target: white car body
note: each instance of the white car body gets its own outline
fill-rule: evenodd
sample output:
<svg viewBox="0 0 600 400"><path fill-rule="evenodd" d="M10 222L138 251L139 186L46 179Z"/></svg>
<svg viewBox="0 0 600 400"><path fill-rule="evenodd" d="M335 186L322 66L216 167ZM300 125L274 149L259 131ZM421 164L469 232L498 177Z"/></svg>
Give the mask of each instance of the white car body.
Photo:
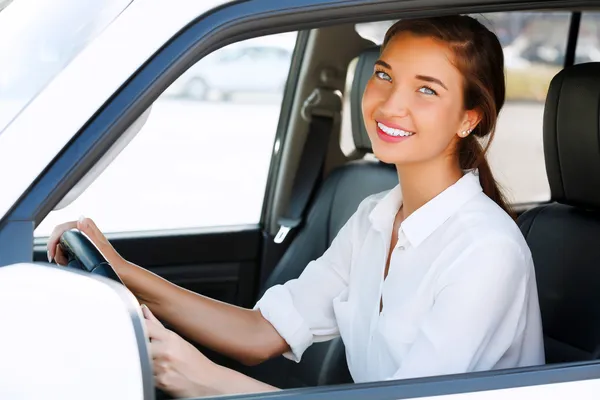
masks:
<svg viewBox="0 0 600 400"><path fill-rule="evenodd" d="M62 69L15 117L10 119L0 133L0 219L4 217L28 188L75 135L124 83L162 47L179 32L194 20L215 7L231 2L230 0L135 0L120 12L106 28ZM578 400L597 399L600 394L600 376L592 379L492 390L486 390L430 397L441 400L490 400L510 398L526 398L563 399L568 396ZM0 14L0 25L10 17L10 7L21 7L32 6L33 0L17 0ZM35 376L29 382L35 383Z"/></svg>

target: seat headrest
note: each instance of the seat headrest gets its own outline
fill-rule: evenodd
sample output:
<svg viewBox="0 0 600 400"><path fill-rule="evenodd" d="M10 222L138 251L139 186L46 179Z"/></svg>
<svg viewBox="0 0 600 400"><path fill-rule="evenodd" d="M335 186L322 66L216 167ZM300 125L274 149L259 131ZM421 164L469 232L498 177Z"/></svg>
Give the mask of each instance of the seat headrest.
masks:
<svg viewBox="0 0 600 400"><path fill-rule="evenodd" d="M357 62L350 94L350 105L351 121L353 137L356 149L362 152L368 153L372 153L371 143L366 130L362 114L362 97L367 83L373 74L373 69L375 61L379 58L380 52L380 46L365 50L361 53Z"/></svg>
<svg viewBox="0 0 600 400"><path fill-rule="evenodd" d="M552 199L560 203L592 209L600 208L600 63L586 63L569 67L558 73L551 81L545 106L543 124L543 134L545 161Z"/></svg>

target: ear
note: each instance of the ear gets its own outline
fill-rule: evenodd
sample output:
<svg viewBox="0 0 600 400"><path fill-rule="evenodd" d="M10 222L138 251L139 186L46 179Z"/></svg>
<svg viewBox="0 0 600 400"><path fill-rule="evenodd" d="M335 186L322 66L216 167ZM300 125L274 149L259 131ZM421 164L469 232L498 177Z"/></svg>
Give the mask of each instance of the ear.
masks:
<svg viewBox="0 0 600 400"><path fill-rule="evenodd" d="M476 127L480 122L482 118L482 112L478 108L470 110L466 110L464 114L463 121L460 125L457 133L459 137L463 138L468 136Z"/></svg>

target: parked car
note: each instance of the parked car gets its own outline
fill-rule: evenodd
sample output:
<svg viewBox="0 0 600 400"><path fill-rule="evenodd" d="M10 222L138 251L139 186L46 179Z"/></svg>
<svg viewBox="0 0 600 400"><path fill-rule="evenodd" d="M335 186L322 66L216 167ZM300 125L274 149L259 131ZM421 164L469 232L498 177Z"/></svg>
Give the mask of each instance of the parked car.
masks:
<svg viewBox="0 0 600 400"><path fill-rule="evenodd" d="M416 16L458 13L528 12L528 18L559 11L570 24L553 34L563 35L566 44L564 70L579 72L580 86L570 84L541 104L507 103L500 116L498 136L490 157L493 172L511 188L519 188L519 199L512 202L534 258L545 337L547 364L533 367L354 384L348 372L343 344L339 339L312 345L298 364L279 357L257 367L244 367L202 348L213 360L285 389L281 392L229 397L248 399L387 399L486 400L510 398L596 400L600 394L600 216L600 162L597 100L600 96L600 77L574 66L579 17L596 11L600 1L560 2L513 0L378 1L368 0L180 0L93 0L95 9L71 22L75 28L84 20L95 24L94 34L80 44L78 35L67 35L53 46L64 62L4 116L0 128L0 267L11 267L0 278L15 279L15 286L3 283L2 310L23 310L22 325L17 312L0 332L0 344L10 337L11 357L27 354L29 363L11 363L0 354L0 398L23 398L33 388L47 398L66 398L61 391L75 382L57 380L58 371L70 371L48 357L63 350L95 374L91 379L115 390L109 395L84 384L68 391L70 398L123 398L135 390L144 400L165 396L147 389L154 380L137 304L131 298L119 304L113 293L116 283L101 279L85 282L85 291L71 275L46 263L47 234L36 234L39 227L82 213L94 217L122 256L191 291L243 307L252 307L267 287L298 275L309 261L320 255L362 199L397 183L396 172L378 162L355 135L361 78L370 67L365 58L379 43L360 36L355 24ZM76 331L78 346L87 345L93 358L80 357L68 340L35 346L35 354L28 353L34 339L44 340L44 325L33 335L36 307L25 307L28 275L36 287L55 288L94 304L94 313L102 309L101 301L113 300L102 317L131 315L131 321L121 320L118 332L128 332L110 339L118 348L139 359L139 369L129 368L133 381L114 384L114 363L93 364L102 356L96 329L82 341L83 328ZM17 0L0 11L0 71L26 61L31 75L44 65L44 55L37 52L11 52L24 37L49 38L56 31L52 21L69 21L70 3L82 5L82 0L61 0L61 7L49 6L40 11L36 0ZM248 90L268 87L279 90L283 100L275 105L172 101L162 94L183 77L200 75L201 71L220 83L208 88L230 93L235 89L228 81ZM296 177L303 173L301 160L307 131L316 115L331 121L333 140L326 141L319 180L300 194L311 200L298 220L285 220ZM232 43L291 32L295 40L291 58L278 51L272 53L274 69L241 67L247 63L226 60L251 58L262 51L239 45L226 50ZM84 308L47 309L50 302L40 309L61 318L51 320L53 336L65 338ZM15 377L26 377L27 386L1 384ZM46 296L56 296L57 289L30 297L41 303ZM58 270L47 282L35 271ZM40 27L32 17L40 13L47 23ZM97 11L100 4L112 10L110 15ZM39 361L53 371L35 368Z"/></svg>
<svg viewBox="0 0 600 400"><path fill-rule="evenodd" d="M166 93L171 95L190 98L196 100L206 100L207 98L228 99L234 94L241 93L277 94L282 93L287 77L293 49L278 46L262 45L247 45L243 46L231 46L215 52L194 65L170 86ZM245 79L246 73L257 77L252 80ZM238 73L242 68L246 72L243 74Z"/></svg>

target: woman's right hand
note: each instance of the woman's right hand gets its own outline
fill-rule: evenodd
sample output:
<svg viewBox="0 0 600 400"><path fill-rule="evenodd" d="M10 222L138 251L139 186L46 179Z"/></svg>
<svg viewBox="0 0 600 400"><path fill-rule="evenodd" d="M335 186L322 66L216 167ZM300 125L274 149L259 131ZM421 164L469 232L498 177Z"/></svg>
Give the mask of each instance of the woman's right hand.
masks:
<svg viewBox="0 0 600 400"><path fill-rule="evenodd" d="M68 261L61 249L59 243L60 238L64 232L76 228L85 234L94 244L112 266L116 268L125 261L116 251L96 225L92 219L83 217L76 221L70 221L56 226L52 232L48 240L47 251L49 263L53 260L60 265L66 265Z"/></svg>

